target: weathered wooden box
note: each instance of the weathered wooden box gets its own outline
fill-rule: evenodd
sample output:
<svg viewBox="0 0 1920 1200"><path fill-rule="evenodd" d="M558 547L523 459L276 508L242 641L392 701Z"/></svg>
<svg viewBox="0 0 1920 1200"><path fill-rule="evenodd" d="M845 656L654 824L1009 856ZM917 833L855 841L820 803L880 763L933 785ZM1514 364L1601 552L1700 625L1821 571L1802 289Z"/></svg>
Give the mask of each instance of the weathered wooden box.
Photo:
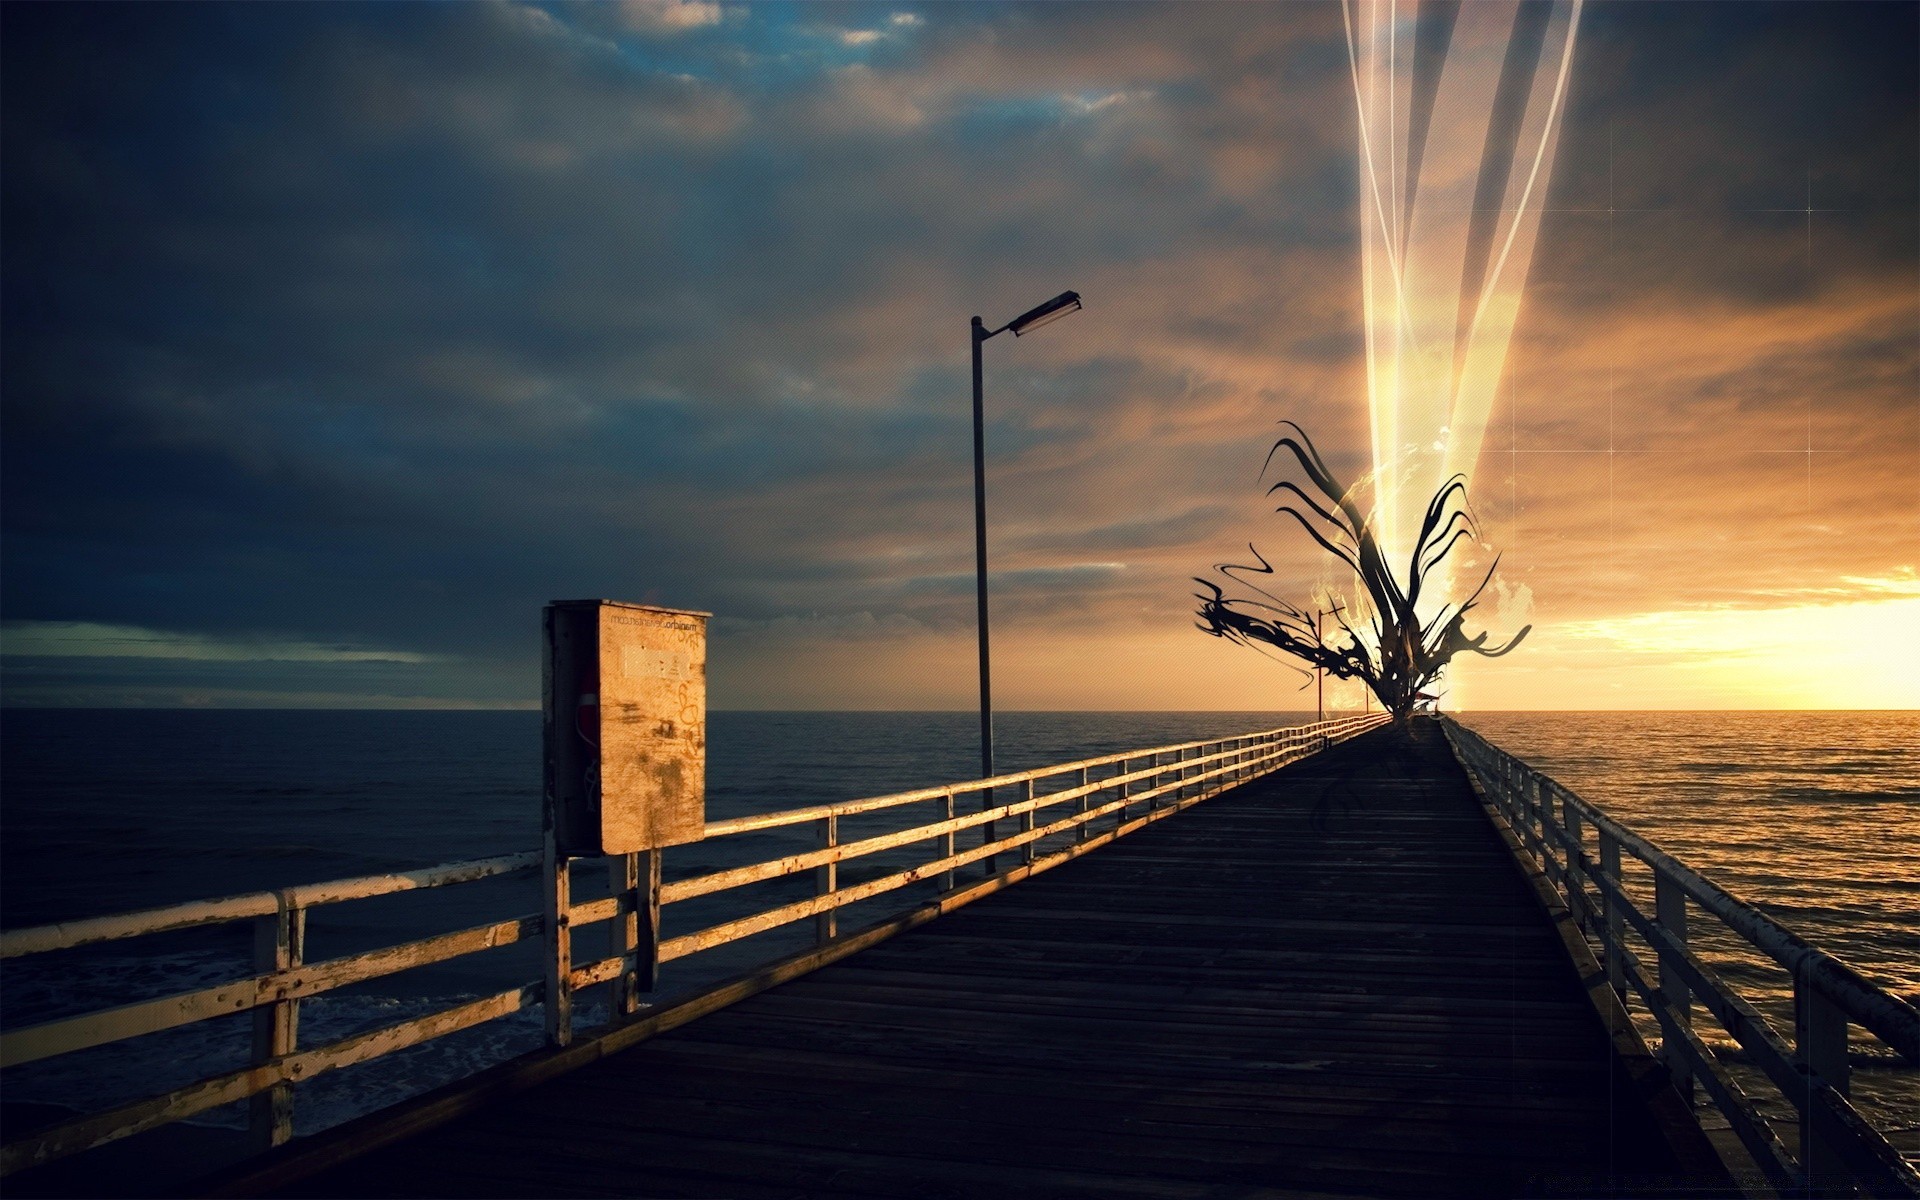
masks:
<svg viewBox="0 0 1920 1200"><path fill-rule="evenodd" d="M554 601L545 608L544 714L547 815L561 853L572 857L621 854L701 840L705 824L706 680L706 621L710 614L603 600Z"/></svg>

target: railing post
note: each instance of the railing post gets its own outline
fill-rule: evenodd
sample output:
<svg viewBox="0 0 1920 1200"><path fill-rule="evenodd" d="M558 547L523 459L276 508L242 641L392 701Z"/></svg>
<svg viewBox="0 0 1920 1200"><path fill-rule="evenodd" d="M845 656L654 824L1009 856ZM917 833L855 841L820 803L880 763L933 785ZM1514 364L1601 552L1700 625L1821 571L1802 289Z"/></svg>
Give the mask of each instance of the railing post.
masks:
<svg viewBox="0 0 1920 1200"><path fill-rule="evenodd" d="M1845 1013L1802 974L1798 974L1794 986L1795 1059L1800 1070L1830 1085L1843 1096L1850 1095L1850 1065L1848 1059L1848 1019ZM1815 1118L1817 1107L1808 1095L1799 1107L1800 1161L1810 1195L1824 1189L1821 1185L1846 1179L1845 1161L1832 1150Z"/></svg>
<svg viewBox="0 0 1920 1200"><path fill-rule="evenodd" d="M1682 947L1688 944L1688 918L1685 893L1666 871L1655 867L1655 919L1664 931ZM1680 971L1678 955L1663 947L1659 952L1659 989L1674 1023L1687 1028L1692 1027L1692 994ZM1694 1099L1694 1084L1688 1052L1676 1045L1663 1045L1663 1057L1676 1088L1690 1105Z"/></svg>
<svg viewBox="0 0 1920 1200"><path fill-rule="evenodd" d="M1608 982L1624 1001L1626 992L1624 962L1621 953L1624 919L1620 903L1611 893L1603 896L1605 912L1604 956ZM1602 876L1613 883L1615 889L1624 893L1619 842L1605 827L1598 830Z"/></svg>
<svg viewBox="0 0 1920 1200"><path fill-rule="evenodd" d="M954 794L949 790L942 797L943 820L951 820L956 816ZM952 858L956 852L956 837L954 832L950 830L943 837L943 858ZM940 886L943 891L950 890L955 886L956 879L954 870L950 869L942 873Z"/></svg>
<svg viewBox="0 0 1920 1200"><path fill-rule="evenodd" d="M661 850L649 850L611 857L608 864L614 895L621 900L623 910L610 922L611 955L623 958L624 967L613 983L613 1012L615 1017L634 1015L640 1008L640 997L657 989L661 868Z"/></svg>
<svg viewBox="0 0 1920 1200"><path fill-rule="evenodd" d="M996 822L988 821L982 825L983 845L989 844L996 840ZM981 811L987 811L994 806L995 797L993 788L982 788ZM997 854L985 856L983 877L990 877L997 872Z"/></svg>
<svg viewBox="0 0 1920 1200"><path fill-rule="evenodd" d="M1131 796L1131 780L1123 780L1119 786L1121 803L1117 811L1117 824L1124 824L1128 816L1128 806L1126 802ZM1119 764L1119 774L1123 777L1129 774L1129 764L1127 759L1123 757Z"/></svg>
<svg viewBox="0 0 1920 1200"><path fill-rule="evenodd" d="M1548 817L1547 802L1543 783L1537 774L1529 769L1524 774L1529 807L1535 832L1539 840L1540 852L1544 869L1550 873L1559 865L1553 860L1554 848L1547 834Z"/></svg>
<svg viewBox="0 0 1920 1200"><path fill-rule="evenodd" d="M1543 873L1550 882L1558 880L1561 868L1557 856L1556 843L1550 839L1548 831L1551 823L1550 800L1541 777L1529 768L1525 768L1524 778L1533 828L1538 841L1538 852L1541 860Z"/></svg>
<svg viewBox="0 0 1920 1200"><path fill-rule="evenodd" d="M1562 877L1563 865L1560 858L1561 850L1558 834L1559 826L1553 815L1553 798L1542 776L1531 774L1537 826L1542 846L1542 853L1551 877L1557 882Z"/></svg>
<svg viewBox="0 0 1920 1200"><path fill-rule="evenodd" d="M661 939L662 882L664 847L639 853L639 863L641 896L637 911L640 915L638 944L636 951L636 986L639 991L651 993L659 988L659 947Z"/></svg>
<svg viewBox="0 0 1920 1200"><path fill-rule="evenodd" d="M815 919L816 944L823 944L837 936L837 908L830 907L816 914ZM837 890L837 862L828 862L815 869L816 896L829 897ZM829 815L819 820L816 826L817 842L819 849L831 849L837 846L837 816Z"/></svg>
<svg viewBox="0 0 1920 1200"><path fill-rule="evenodd" d="M1030 808L1021 813L1019 828L1023 834L1029 834L1035 829L1036 821L1035 810ZM1036 841L1030 840L1022 844L1022 863L1030 866L1034 861L1036 856ZM1035 781L1029 777L1024 783L1022 794L1023 801L1030 802L1035 798Z"/></svg>
<svg viewBox="0 0 1920 1200"><path fill-rule="evenodd" d="M1848 1020L1846 1012L1802 976L1795 982L1795 1027L1797 1056L1805 1068L1829 1084L1843 1096L1850 1095L1850 1066L1848 1056Z"/></svg>
<svg viewBox="0 0 1920 1200"><path fill-rule="evenodd" d="M257 919L255 926L254 963L258 973L284 972L300 966L304 959L306 910L291 904L284 890L278 894L277 913ZM297 1045L299 1000L286 998L254 1009L252 1063L258 1066L294 1052ZM249 1130L257 1151L285 1144L292 1136L294 1098L292 1081L282 1081L250 1098Z"/></svg>
<svg viewBox="0 0 1920 1200"><path fill-rule="evenodd" d="M551 1046L566 1046L572 1041L572 997L571 984L572 956L570 918L571 900L569 861L559 854L553 831L548 828L543 855L543 886L546 983L544 1007L546 1038Z"/></svg>
<svg viewBox="0 0 1920 1200"><path fill-rule="evenodd" d="M1089 769L1083 766L1078 771L1078 786L1082 793L1077 802L1077 811L1081 814L1088 812L1092 806L1092 795L1085 790L1089 783ZM1089 836L1088 821L1080 821L1076 827L1076 841L1085 841Z"/></svg>
<svg viewBox="0 0 1920 1200"><path fill-rule="evenodd" d="M609 956L623 958L622 970L613 982L613 1014L616 1018L633 1014L638 1011L640 990L638 952L640 940L641 909L645 902L642 886L642 871L639 852L609 856L608 864L611 895L620 902L621 909L609 923Z"/></svg>
<svg viewBox="0 0 1920 1200"><path fill-rule="evenodd" d="M1570 913L1574 920L1576 928L1584 934L1588 923L1588 912L1585 888L1585 870L1581 861L1584 850L1584 829L1581 816L1568 798L1562 796L1562 808L1568 843L1568 873L1565 886L1565 893Z"/></svg>

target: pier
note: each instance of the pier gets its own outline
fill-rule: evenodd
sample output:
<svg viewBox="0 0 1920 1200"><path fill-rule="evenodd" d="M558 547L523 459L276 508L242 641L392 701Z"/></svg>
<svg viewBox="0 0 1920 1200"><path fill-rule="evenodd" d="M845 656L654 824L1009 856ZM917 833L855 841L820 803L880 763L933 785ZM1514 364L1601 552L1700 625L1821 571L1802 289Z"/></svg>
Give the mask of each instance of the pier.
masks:
<svg viewBox="0 0 1920 1200"><path fill-rule="evenodd" d="M1920 1194L1920 1178L1848 1103L1848 1036L1876 1039L1911 1066L1920 1056L1916 1011L1700 877L1590 804L1450 721L1418 720L1406 731L1354 719L1116 755L983 781L712 824L710 838L807 828L814 845L699 876L663 876L659 852L614 861L609 895L581 901L571 872L536 854L412 873L410 887L542 870L549 910L355 959L301 963L303 915L354 887L214 901L195 912L10 932L0 946L11 957L186 920L255 920L270 969L215 996L6 1032L9 1064L155 1027L183 1012L255 1010L258 1065L162 1098L8 1140L9 1194L56 1193L81 1177L86 1151L210 1103L252 1097L261 1155L194 1188L218 1195L1105 1196ZM537 1003L547 1013L548 1047L312 1137L290 1138L295 1084L317 1072ZM344 1044L306 1049L293 1034L298 998L344 981L537 936L547 978ZM1688 930L1713 919L1796 973L1795 1027L1779 1032L1692 950ZM663 990L661 965L779 928L811 930L810 944L685 995ZM777 879L812 880L814 894L672 935L661 907ZM1696 1015L1712 1017L1801 1116L1796 1128L1762 1119L1742 1077L1695 1030ZM610 988L616 1016L599 1029L572 1028L573 996ZM612 928L613 956L576 962L574 931L595 922ZM846 930L836 920L850 903L899 894L900 910ZM926 860L841 878L852 861L916 846ZM934 819L881 833L849 824L932 805Z"/></svg>

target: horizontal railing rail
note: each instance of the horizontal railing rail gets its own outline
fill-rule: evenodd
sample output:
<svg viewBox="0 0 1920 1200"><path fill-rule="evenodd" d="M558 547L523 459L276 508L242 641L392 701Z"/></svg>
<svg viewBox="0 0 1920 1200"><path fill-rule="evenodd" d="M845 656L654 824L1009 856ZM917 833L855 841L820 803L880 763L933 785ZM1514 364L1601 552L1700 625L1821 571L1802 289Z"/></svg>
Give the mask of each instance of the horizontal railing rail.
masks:
<svg viewBox="0 0 1920 1200"><path fill-rule="evenodd" d="M614 981L617 1013L635 1012L638 994L655 990L662 964L812 919L816 945L838 937L841 909L921 883L951 889L960 870L979 863L986 877L998 873L1000 856L1017 852L1020 867L1064 861L1091 847L1096 822L1126 830L1131 809L1154 819L1175 807L1184 807L1381 724L1387 716L1370 714L1225 738L1126 751L1026 771L882 796L716 821L706 825L704 842L810 825L815 833L813 847L663 883L659 851L613 860L614 895L578 904L571 902L571 879L556 871L549 879L551 910L567 914L548 953L549 985L561 1000L548 1008L550 1040L561 1045L572 1038L568 994L599 983ZM662 910L670 905L811 873L814 895L751 911L678 936L661 937ZM901 810L916 805L934 806L933 819L849 840L841 838L841 820ZM913 863L892 863L874 878L845 882L840 867L855 860L931 843L932 855ZM575 965L571 946L572 931L602 921L619 921L608 957ZM1042 857L1040 843L1066 834L1075 841ZM977 798L975 812L960 812L963 797ZM1072 806L1041 824L1039 813ZM963 846L963 834L979 840Z"/></svg>
<svg viewBox="0 0 1920 1200"><path fill-rule="evenodd" d="M962 870L978 864L983 878L1018 870L1036 872L1380 724L1388 718L1375 714L1117 753L956 784L709 822L702 843L731 839L750 849L797 829L811 828L814 844L755 861L662 882L662 851L608 858L612 894L574 903L571 864L548 849L353 879L302 885L0 933L0 959L13 960L179 931L252 923L254 972L219 984L0 1031L0 1069L8 1069L225 1016L253 1014L249 1065L60 1123L0 1146L0 1175L10 1174L241 1100L251 1100L247 1127L257 1150L292 1138L294 1084L539 1006L551 1045L572 1040L574 997L584 989L611 983L613 1020L633 1015L659 987L659 965L810 920L815 945L836 940L841 910L921 883L952 891ZM300 1001L356 984L537 939L545 977L317 1047L299 1046ZM329 904L540 874L544 910L316 962L307 958L308 915ZM661 936L662 908L810 875L813 895L740 912L675 937ZM841 839L840 821L903 813L922 803L935 808L930 821ZM609 923L611 956L575 963L572 934L597 923ZM840 867L863 859L882 863L873 878L843 882ZM933 847L922 861L901 863L883 857L920 845ZM958 811L966 796L979 799L974 812ZM1001 872L1002 856L1018 858Z"/></svg>
<svg viewBox="0 0 1920 1200"><path fill-rule="evenodd" d="M253 1012L250 1065L60 1124L0 1148L0 1174L8 1174L242 1100L252 1100L248 1127L258 1150L281 1144L292 1136L292 1084L389 1054L533 1006L542 1000L540 984L525 985L315 1048L298 1049L298 1006L301 999L538 936L545 921L536 913L320 962L306 962L307 914L325 905L536 873L543 857L535 851L373 876L297 886L0 933L0 961L141 937L246 921L254 923L254 975L222 984L0 1031L0 1070L216 1018Z"/></svg>
<svg viewBox="0 0 1920 1200"><path fill-rule="evenodd" d="M1920 1176L1850 1102L1850 1027L1857 1026L1876 1037L1908 1066L1920 1065L1920 1011L1724 889L1555 780L1449 718L1443 724L1448 740L1566 904L1570 916L1597 947L1609 983L1623 1002L1635 997L1661 1033L1661 1057L1684 1096L1698 1083L1774 1189L1798 1194L1920 1195ZM1694 911L1713 918L1745 944L1790 972L1794 981L1794 1027L1790 1042L1694 948L1700 937L1690 930ZM1798 1116L1798 1150L1788 1148L1723 1061L1694 1029L1695 1002L1714 1018ZM1645 865L1652 877L1652 911L1631 893L1622 871L1623 855Z"/></svg>

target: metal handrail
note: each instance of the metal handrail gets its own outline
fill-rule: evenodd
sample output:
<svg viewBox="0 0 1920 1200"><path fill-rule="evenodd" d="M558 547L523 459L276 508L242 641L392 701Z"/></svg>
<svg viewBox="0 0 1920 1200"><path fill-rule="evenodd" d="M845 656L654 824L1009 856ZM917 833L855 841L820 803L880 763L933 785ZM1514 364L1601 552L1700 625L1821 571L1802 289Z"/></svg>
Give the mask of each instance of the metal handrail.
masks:
<svg viewBox="0 0 1920 1200"><path fill-rule="evenodd" d="M1697 1081L1721 1111L1759 1168L1777 1188L1796 1192L1834 1186L1863 1187L1872 1195L1920 1196L1920 1175L1849 1102L1848 1026L1856 1024L1874 1034L1909 1066L1920 1064L1920 1012L1841 960L1819 949L1539 770L1448 717L1441 726L1460 759L1562 896L1579 927L1599 943L1609 982L1623 1001L1636 994L1662 1031L1662 1058L1686 1094ZM1794 975L1795 1027L1791 1046L1758 1010L1690 947L1688 901ZM1799 1151L1790 1153L1693 1027L1694 1000L1714 1016L1800 1116ZM1622 851L1652 869L1655 912L1648 914L1625 887L1620 868ZM1631 927L1658 968L1651 978L1624 935ZM1593 828L1596 853L1589 853L1585 828Z"/></svg>
<svg viewBox="0 0 1920 1200"><path fill-rule="evenodd" d="M658 964L812 917L817 944L838 938L837 912L848 904L932 878L953 889L957 870L979 862L991 880L1000 854L1018 854L1019 863L1000 874L1034 873L1384 722L1378 714L1129 751L956 784L708 823L704 840L812 822L820 839L814 850L661 884L661 851L608 858L615 894L576 905L571 902L571 870L550 845L541 850L238 895L0 932L0 959L14 959L157 934L245 921L255 925L255 973L224 983L0 1032L0 1069L21 1065L235 1013L253 1013L253 1052L249 1066L68 1121L0 1147L0 1177L240 1100L251 1100L250 1132L260 1150L292 1138L293 1084L540 1005L554 1045L571 1040L572 996L583 988L613 982L615 1019L635 1013L658 985ZM545 978L318 1047L301 1048L297 1038L300 1000L387 975L537 938L544 942ZM543 873L544 911L324 961L306 960L307 913L316 906L533 873ZM659 936L661 906L807 871L815 872L816 895L670 939ZM838 838L838 818L932 801L941 815L922 825L843 843ZM837 877L840 863L917 842L938 842L936 856L920 865L844 886ZM572 961L572 930L604 920L615 922L615 956L581 966ZM1069 832L1079 839L1064 850L1039 853L1042 840ZM1071 787L1036 795L1036 782L1070 776ZM980 811L958 815L956 797L978 793ZM981 829L981 845L959 849L955 834ZM1042 825L1036 814L1063 804L1073 810ZM998 802L999 788L1019 789L1017 800ZM1109 817L1113 826L1094 835L1091 823ZM998 837L996 824L1015 821L1013 832Z"/></svg>

